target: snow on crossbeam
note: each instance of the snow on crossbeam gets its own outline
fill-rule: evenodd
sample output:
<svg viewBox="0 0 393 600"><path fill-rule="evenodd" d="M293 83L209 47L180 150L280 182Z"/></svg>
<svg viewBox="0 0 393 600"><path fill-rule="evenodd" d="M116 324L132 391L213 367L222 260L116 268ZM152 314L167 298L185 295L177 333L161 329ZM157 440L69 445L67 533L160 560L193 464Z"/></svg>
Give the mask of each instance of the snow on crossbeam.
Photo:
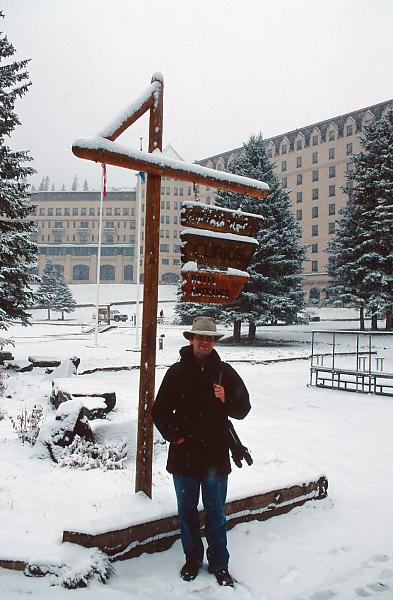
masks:
<svg viewBox="0 0 393 600"><path fill-rule="evenodd" d="M165 156L158 150L153 153L147 153L127 148L102 137L79 139L74 142L72 150L77 157L138 171L145 171L153 175L170 177L174 179L191 182L227 190L264 199L269 194L269 186L265 183L257 180L188 163L171 159Z"/></svg>
<svg viewBox="0 0 393 600"><path fill-rule="evenodd" d="M180 536L178 517L173 515L144 522L136 519L120 529L100 527L100 520L86 523L84 527L79 527L78 531L72 528L63 532L63 542L72 542L88 548L98 547L110 557L111 561L122 560L138 556L146 552L150 553L168 549ZM308 501L319 500L327 497L328 480L324 475L307 483L302 483L288 487L229 501L225 505L228 529L239 523L255 520L263 521L277 515L284 514ZM203 523L203 513L201 515Z"/></svg>

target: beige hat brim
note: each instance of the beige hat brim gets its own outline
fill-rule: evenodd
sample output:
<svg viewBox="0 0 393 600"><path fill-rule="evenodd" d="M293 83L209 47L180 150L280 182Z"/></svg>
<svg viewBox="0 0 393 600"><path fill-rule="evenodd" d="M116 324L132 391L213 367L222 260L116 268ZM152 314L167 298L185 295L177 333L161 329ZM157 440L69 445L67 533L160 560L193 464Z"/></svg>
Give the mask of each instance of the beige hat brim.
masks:
<svg viewBox="0 0 393 600"><path fill-rule="evenodd" d="M222 338L226 334L221 334L216 332L208 331L186 331L182 333L184 334L183 335L188 341L192 335L199 335L212 336L216 338L216 340L218 340Z"/></svg>

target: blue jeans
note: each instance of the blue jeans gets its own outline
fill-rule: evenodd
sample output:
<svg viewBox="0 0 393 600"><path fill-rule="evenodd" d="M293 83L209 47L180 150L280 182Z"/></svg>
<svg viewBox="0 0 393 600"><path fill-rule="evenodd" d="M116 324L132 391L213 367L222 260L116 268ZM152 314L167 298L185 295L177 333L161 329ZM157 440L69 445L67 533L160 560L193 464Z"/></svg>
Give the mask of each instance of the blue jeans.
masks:
<svg viewBox="0 0 393 600"><path fill-rule="evenodd" d="M201 539L199 515L197 509L200 493L202 489L202 500L205 511L205 524L206 536L208 544L207 555L209 566L212 570L228 569L229 554L227 549L226 518L224 511L224 506L226 498L228 476L212 476L204 477L173 475L173 477L177 499L182 545L187 559L194 559L202 562L204 554L204 547Z"/></svg>

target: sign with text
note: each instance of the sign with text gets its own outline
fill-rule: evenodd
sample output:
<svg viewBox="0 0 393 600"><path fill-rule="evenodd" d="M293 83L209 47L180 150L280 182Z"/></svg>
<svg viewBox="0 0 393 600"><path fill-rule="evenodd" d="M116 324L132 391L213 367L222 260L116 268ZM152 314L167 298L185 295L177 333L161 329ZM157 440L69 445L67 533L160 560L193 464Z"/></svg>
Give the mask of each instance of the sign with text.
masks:
<svg viewBox="0 0 393 600"><path fill-rule="evenodd" d="M211 234L210 232L191 229L192 230L186 230L181 233L182 246L181 251L181 257L183 264L187 262L192 261L202 266L231 267L238 269L243 270L247 267L256 248L259 244L254 238L250 238L228 234Z"/></svg>
<svg viewBox="0 0 393 600"><path fill-rule="evenodd" d="M247 273L243 275L235 275L220 271L202 270L198 270L182 271L183 282L181 289L182 292L181 297L181 301L200 303L225 304L230 304L234 302L249 277Z"/></svg>
<svg viewBox="0 0 393 600"><path fill-rule="evenodd" d="M181 225L188 227L193 227L223 233L230 233L254 237L257 233L263 222L263 218L261 216L243 212L200 203L186 201L182 202Z"/></svg>

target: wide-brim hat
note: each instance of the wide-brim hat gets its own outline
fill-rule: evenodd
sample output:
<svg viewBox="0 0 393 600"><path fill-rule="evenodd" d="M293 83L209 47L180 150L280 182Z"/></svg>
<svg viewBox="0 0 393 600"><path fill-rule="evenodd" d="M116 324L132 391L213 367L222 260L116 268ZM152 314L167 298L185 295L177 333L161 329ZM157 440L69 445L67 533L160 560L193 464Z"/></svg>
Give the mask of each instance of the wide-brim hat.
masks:
<svg viewBox="0 0 393 600"><path fill-rule="evenodd" d="M217 340L225 336L223 335L225 334L217 332L216 323L214 319L210 317L200 316L201 317L196 317L193 321L192 327L190 331L184 331L183 334L185 338L189 340L192 335L200 335L213 336Z"/></svg>

